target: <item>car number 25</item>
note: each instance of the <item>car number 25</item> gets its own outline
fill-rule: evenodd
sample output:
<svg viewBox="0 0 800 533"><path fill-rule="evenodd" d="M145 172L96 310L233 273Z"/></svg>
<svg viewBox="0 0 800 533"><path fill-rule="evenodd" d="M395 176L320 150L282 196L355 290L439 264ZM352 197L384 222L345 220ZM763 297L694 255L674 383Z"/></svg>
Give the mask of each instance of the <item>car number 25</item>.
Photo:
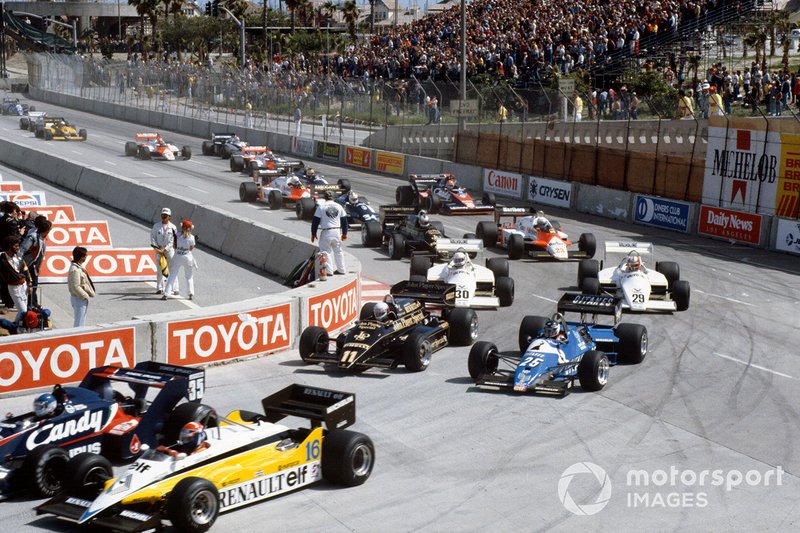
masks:
<svg viewBox="0 0 800 533"><path fill-rule="evenodd" d="M523 358L520 364L522 366L533 367L537 366L545 360L539 356L530 355Z"/></svg>
<svg viewBox="0 0 800 533"><path fill-rule="evenodd" d="M201 401L204 394L204 376L199 376L190 380L189 381L187 387L188 401Z"/></svg>

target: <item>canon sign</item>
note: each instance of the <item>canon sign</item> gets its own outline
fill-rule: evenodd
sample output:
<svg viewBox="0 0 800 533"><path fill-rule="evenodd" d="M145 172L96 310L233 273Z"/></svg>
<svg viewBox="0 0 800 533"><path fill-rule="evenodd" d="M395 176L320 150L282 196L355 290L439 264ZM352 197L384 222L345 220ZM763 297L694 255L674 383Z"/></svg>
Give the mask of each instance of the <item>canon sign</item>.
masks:
<svg viewBox="0 0 800 533"><path fill-rule="evenodd" d="M487 192L492 192L499 195L520 198L522 190L522 174L498 170L483 169L483 189Z"/></svg>
<svg viewBox="0 0 800 533"><path fill-rule="evenodd" d="M562 181L530 176L528 190L528 200L540 204L550 205L560 207L569 208L572 189L571 183Z"/></svg>

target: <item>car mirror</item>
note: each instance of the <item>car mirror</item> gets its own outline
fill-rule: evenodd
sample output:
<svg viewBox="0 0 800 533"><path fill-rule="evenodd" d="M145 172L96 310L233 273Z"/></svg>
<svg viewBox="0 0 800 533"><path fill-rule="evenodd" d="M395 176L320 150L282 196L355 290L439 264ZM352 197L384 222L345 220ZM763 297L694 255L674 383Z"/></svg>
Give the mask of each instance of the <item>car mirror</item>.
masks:
<svg viewBox="0 0 800 533"><path fill-rule="evenodd" d="M140 449L141 452L143 453L149 450L150 448L151 447L147 444L141 444Z"/></svg>

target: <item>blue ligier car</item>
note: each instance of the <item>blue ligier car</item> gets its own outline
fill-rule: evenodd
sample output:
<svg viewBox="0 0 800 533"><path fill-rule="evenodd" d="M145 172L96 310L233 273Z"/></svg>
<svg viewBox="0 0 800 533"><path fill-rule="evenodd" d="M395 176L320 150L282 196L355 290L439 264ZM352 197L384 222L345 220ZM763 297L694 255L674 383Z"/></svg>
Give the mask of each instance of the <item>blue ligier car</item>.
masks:
<svg viewBox="0 0 800 533"><path fill-rule="evenodd" d="M4 115L8 115L25 116L29 111L35 111L35 108L28 105L30 104L20 102L19 98L4 98L0 107L0 112Z"/></svg>
<svg viewBox="0 0 800 533"><path fill-rule="evenodd" d="M618 324L621 313L622 299L615 296L596 296L567 293L558 301L558 312L550 318L539 316L525 316L519 328L519 351L500 352L494 343L481 341L474 344L468 358L468 371L477 385L510 389L520 392L533 392L563 396L570 392L577 377L583 390L598 391L607 384L610 366L619 363L638 364L646 357L648 346L647 328L638 324ZM595 322L598 315L614 316L614 325L600 325ZM570 312L580 313L580 321L566 321L563 314Z"/></svg>

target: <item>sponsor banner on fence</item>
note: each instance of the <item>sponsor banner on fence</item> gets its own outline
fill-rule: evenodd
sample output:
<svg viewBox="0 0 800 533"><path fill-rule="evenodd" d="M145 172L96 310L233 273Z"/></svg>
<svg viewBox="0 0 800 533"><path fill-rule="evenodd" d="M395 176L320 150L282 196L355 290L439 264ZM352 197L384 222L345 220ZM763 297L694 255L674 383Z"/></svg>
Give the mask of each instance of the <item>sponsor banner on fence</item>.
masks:
<svg viewBox="0 0 800 533"><path fill-rule="evenodd" d="M65 206L36 206L35 209L30 210L38 215L43 215L47 217L47 219L54 223L59 223L75 221L75 215L73 206L69 205Z"/></svg>
<svg viewBox="0 0 800 533"><path fill-rule="evenodd" d="M292 152L296 154L311 157L314 155L314 141L310 139L306 139L299 137L292 137Z"/></svg>
<svg viewBox="0 0 800 533"><path fill-rule="evenodd" d="M0 192L0 201L11 201L16 203L21 208L47 205L44 191L32 191L30 192Z"/></svg>
<svg viewBox="0 0 800 533"><path fill-rule="evenodd" d="M309 326L320 326L331 332L337 331L348 325L358 317L360 307L359 284L355 278L353 281L338 289L308 298L307 307L308 322Z"/></svg>
<svg viewBox="0 0 800 533"><path fill-rule="evenodd" d="M569 208L572 194L572 184L568 182L539 177L529 176L528 191L528 200L540 204L550 205L560 207Z"/></svg>
<svg viewBox="0 0 800 533"><path fill-rule="evenodd" d="M684 232L689 232L689 223L690 203L668 200L662 198L640 195L635 195L635 206L634 221L638 223L673 230Z"/></svg>
<svg viewBox="0 0 800 533"><path fill-rule="evenodd" d="M381 172L391 174L400 175L404 175L404 169L405 155L380 151L376 151L375 164L375 170Z"/></svg>
<svg viewBox="0 0 800 533"><path fill-rule="evenodd" d="M80 381L91 368L107 365L130 367L135 366L135 328L119 328L117 329L106 329L79 334L26 340L18 342L4 342L0 347L0 393L12 392L41 387L50 387L58 383L63 384Z"/></svg>
<svg viewBox="0 0 800 533"><path fill-rule="evenodd" d="M522 174L498 170L483 169L483 188L485 192L492 192L499 195L521 198L522 186Z"/></svg>
<svg viewBox="0 0 800 533"><path fill-rule="evenodd" d="M318 141L317 144L316 155L318 158L332 160L340 160L340 145L338 144L322 142Z"/></svg>
<svg viewBox="0 0 800 533"><path fill-rule="evenodd" d="M50 231L46 240L47 245L53 247L67 247L72 248L79 246L97 248L111 248L112 244L108 225L107 221L82 221L80 222L63 222L55 223Z"/></svg>
<svg viewBox="0 0 800 533"><path fill-rule="evenodd" d="M205 364L239 357L262 354L289 348L291 344L291 307L290 302L256 310L191 320L171 322L167 323L167 363L185 365Z"/></svg>
<svg viewBox="0 0 800 533"><path fill-rule="evenodd" d="M16 192L23 191L23 186L21 182L2 182L0 185L0 192Z"/></svg>
<svg viewBox="0 0 800 533"><path fill-rule="evenodd" d="M94 282L129 281L156 281L156 268L153 250L149 248L136 248L134 249L115 249L99 250L89 249L86 261L83 265ZM72 249L62 249L48 248L39 275L39 282L44 283L67 283L68 272L72 261Z"/></svg>
<svg viewBox="0 0 800 533"><path fill-rule="evenodd" d="M366 149L348 146L347 145L345 155L345 162L346 164L363 168L371 168L371 157L372 153L370 149Z"/></svg>
<svg viewBox="0 0 800 533"><path fill-rule="evenodd" d="M800 254L800 221L796 220L780 219L777 219L777 224L775 249Z"/></svg>
<svg viewBox="0 0 800 533"><path fill-rule="evenodd" d="M698 233L729 239L756 245L760 243L761 226L762 216L755 214L701 205L699 218Z"/></svg>

